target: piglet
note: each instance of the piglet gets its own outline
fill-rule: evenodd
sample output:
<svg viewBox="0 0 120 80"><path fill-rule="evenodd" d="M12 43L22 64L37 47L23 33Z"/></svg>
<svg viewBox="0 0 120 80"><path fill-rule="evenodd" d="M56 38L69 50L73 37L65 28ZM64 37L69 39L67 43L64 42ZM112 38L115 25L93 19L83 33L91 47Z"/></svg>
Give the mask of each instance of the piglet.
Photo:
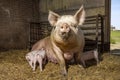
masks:
<svg viewBox="0 0 120 80"><path fill-rule="evenodd" d="M95 49L90 51L84 52L81 56L81 61L84 67L86 67L85 61L92 59L95 59L97 61L97 65L99 63L98 54L98 53L97 49Z"/></svg>
<svg viewBox="0 0 120 80"><path fill-rule="evenodd" d="M32 51L27 54L26 53L26 57L25 55L26 59L33 70L34 72L35 70L37 61L39 63L40 71L44 70L42 68L43 64L47 63L46 62L46 54L44 49L43 48L40 50L36 50Z"/></svg>

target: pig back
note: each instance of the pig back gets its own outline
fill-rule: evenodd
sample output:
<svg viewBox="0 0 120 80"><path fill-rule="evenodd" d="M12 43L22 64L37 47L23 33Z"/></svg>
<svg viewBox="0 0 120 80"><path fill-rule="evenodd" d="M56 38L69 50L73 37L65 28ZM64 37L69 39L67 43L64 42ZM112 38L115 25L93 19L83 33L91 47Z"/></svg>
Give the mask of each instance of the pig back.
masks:
<svg viewBox="0 0 120 80"><path fill-rule="evenodd" d="M40 40L35 43L32 47L31 51L35 50L39 50L46 47L48 45L46 45L49 40L49 37L47 37L45 38Z"/></svg>

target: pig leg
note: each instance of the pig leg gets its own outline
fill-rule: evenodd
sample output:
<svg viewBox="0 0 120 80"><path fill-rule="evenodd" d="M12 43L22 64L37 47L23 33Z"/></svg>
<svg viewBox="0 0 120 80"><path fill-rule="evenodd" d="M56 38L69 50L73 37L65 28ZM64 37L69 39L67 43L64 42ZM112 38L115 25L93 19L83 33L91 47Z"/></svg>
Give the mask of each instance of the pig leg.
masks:
<svg viewBox="0 0 120 80"><path fill-rule="evenodd" d="M98 54L98 52L96 51L94 51L94 57L97 62L97 65L99 63Z"/></svg>
<svg viewBox="0 0 120 80"><path fill-rule="evenodd" d="M67 74L66 67L65 60L63 56L63 55L62 51L58 48L54 48L54 50L56 54L56 56L60 65L61 71L62 69L62 73L65 77Z"/></svg>
<svg viewBox="0 0 120 80"><path fill-rule="evenodd" d="M33 61L29 61L29 63L31 67L32 69L33 67Z"/></svg>
<svg viewBox="0 0 120 80"><path fill-rule="evenodd" d="M85 61L81 59L81 60L83 67L86 67Z"/></svg>
<svg viewBox="0 0 120 80"><path fill-rule="evenodd" d="M43 60L43 64L46 64L47 58L46 56Z"/></svg>
<svg viewBox="0 0 120 80"><path fill-rule="evenodd" d="M36 65L36 61L37 63L36 56L33 60L33 71L35 71Z"/></svg>
<svg viewBox="0 0 120 80"><path fill-rule="evenodd" d="M40 71L44 70L42 68L43 60L41 56L39 54L37 58L39 64L40 70Z"/></svg>
<svg viewBox="0 0 120 80"><path fill-rule="evenodd" d="M81 60L81 54L83 54L81 50L80 52L74 54L76 55L74 55L75 59L74 57L76 64L78 64L79 67L86 67L85 62L84 60ZM80 65L80 62L82 62L82 65Z"/></svg>
<svg viewBox="0 0 120 80"><path fill-rule="evenodd" d="M80 53L79 52L74 54L76 55L74 56L75 58L75 62L78 64L80 64Z"/></svg>
<svg viewBox="0 0 120 80"><path fill-rule="evenodd" d="M98 65L99 61L98 57L97 56L95 59L97 62Z"/></svg>

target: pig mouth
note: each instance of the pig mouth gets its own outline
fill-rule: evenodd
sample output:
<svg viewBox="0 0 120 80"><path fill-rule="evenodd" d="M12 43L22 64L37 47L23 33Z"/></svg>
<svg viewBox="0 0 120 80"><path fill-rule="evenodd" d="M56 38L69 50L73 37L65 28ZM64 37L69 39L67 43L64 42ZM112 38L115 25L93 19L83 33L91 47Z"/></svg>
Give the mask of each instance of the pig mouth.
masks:
<svg viewBox="0 0 120 80"><path fill-rule="evenodd" d="M65 41L69 39L70 35L70 33L63 33L59 35L61 36L61 38Z"/></svg>

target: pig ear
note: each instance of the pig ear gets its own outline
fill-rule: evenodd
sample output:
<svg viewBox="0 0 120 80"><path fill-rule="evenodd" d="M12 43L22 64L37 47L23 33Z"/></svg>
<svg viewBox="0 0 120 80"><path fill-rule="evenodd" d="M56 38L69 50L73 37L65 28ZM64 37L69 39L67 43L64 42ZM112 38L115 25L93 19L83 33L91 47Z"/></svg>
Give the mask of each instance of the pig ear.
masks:
<svg viewBox="0 0 120 80"><path fill-rule="evenodd" d="M82 5L80 9L76 12L74 16L76 20L79 25L82 25L85 19L85 11L83 5Z"/></svg>
<svg viewBox="0 0 120 80"><path fill-rule="evenodd" d="M51 26L55 26L57 21L59 20L57 19L61 17L57 14L51 11L49 11L48 20L51 25Z"/></svg>

